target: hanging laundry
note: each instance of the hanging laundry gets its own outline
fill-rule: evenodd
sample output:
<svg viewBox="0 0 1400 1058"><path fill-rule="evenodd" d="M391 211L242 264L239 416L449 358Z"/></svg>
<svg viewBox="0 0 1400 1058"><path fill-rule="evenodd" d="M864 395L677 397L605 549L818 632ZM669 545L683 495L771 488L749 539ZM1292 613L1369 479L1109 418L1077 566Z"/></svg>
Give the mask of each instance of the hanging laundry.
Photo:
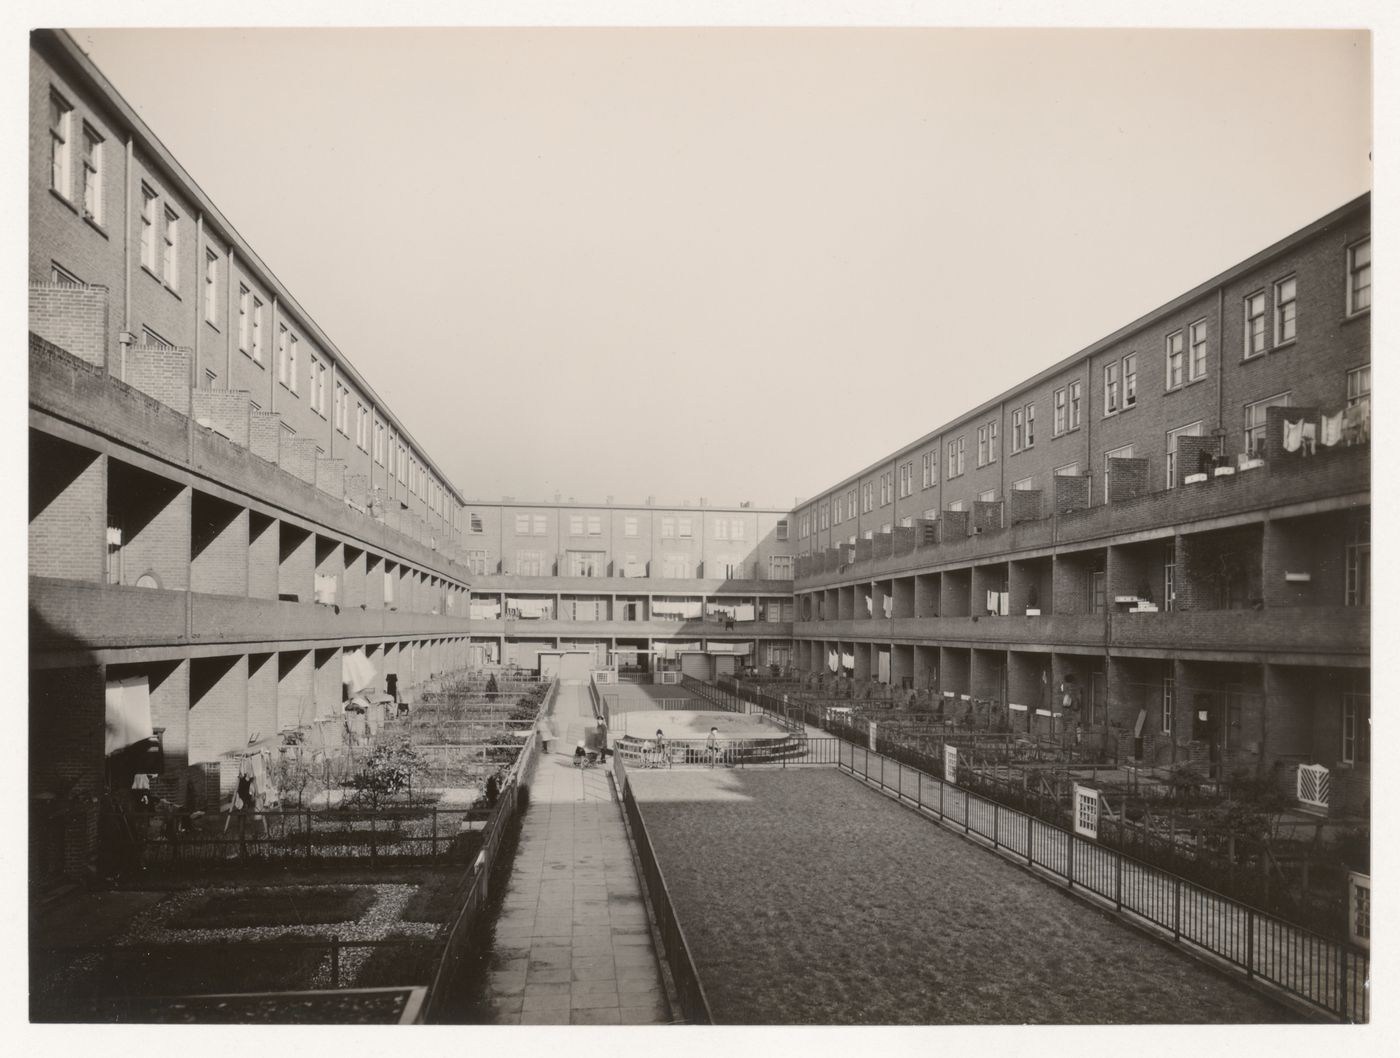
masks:
<svg viewBox="0 0 1400 1058"><path fill-rule="evenodd" d="M1293 453L1298 451L1301 446L1302 426L1302 421L1293 422L1285 420L1283 424L1283 447L1286 452Z"/></svg>
<svg viewBox="0 0 1400 1058"><path fill-rule="evenodd" d="M996 615L999 611L999 593L995 591L989 590L986 593L986 613Z"/></svg>
<svg viewBox="0 0 1400 1058"><path fill-rule="evenodd" d="M1343 434L1347 444L1355 445L1369 442L1369 398L1363 398L1356 403L1346 408L1343 413Z"/></svg>
<svg viewBox="0 0 1400 1058"><path fill-rule="evenodd" d="M1330 416L1325 415L1321 417L1320 426L1320 442L1325 447L1332 447L1341 442L1343 434L1343 424L1344 412L1340 411Z"/></svg>
<svg viewBox="0 0 1400 1058"><path fill-rule="evenodd" d="M1302 450L1304 455L1312 455L1316 453L1317 424L1312 422L1303 422L1301 429Z"/></svg>

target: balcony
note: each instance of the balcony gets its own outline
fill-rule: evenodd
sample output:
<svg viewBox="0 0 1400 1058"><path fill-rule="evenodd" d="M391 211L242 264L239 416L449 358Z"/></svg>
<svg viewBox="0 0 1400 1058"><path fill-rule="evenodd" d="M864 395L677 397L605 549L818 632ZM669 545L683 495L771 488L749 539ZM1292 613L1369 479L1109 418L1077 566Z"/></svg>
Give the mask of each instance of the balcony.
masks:
<svg viewBox="0 0 1400 1058"><path fill-rule="evenodd" d="M523 618L472 620L469 632L474 636L506 636L522 638L555 637L567 640L601 638L642 639L695 639L706 638L727 639L768 638L791 639L795 625L789 622L736 622L733 628L727 630L722 622L703 620L668 621L664 620L636 621L605 620L586 621Z"/></svg>

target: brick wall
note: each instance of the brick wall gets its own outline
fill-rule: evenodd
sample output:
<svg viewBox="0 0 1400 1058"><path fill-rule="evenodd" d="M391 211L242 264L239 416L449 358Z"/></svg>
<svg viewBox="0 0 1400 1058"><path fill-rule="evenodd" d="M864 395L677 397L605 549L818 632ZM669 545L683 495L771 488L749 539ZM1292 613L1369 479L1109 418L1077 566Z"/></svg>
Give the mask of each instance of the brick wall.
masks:
<svg viewBox="0 0 1400 1058"><path fill-rule="evenodd" d="M247 703L247 725L250 739L255 734L262 738L273 736L280 730L278 711L278 656L273 653L263 653L248 656L247 663L248 678L246 695Z"/></svg>
<svg viewBox="0 0 1400 1058"><path fill-rule="evenodd" d="M28 545L28 570L31 575L95 581L104 580L105 563L106 461L102 454L31 434L29 477L30 501Z"/></svg>
<svg viewBox="0 0 1400 1058"><path fill-rule="evenodd" d="M318 447L315 441L298 437L282 445L279 454L279 465L289 473L309 484L315 485L318 455Z"/></svg>
<svg viewBox="0 0 1400 1058"><path fill-rule="evenodd" d="M277 729L281 730L310 723L316 716L314 685L314 662L311 650L297 651L284 651L278 654Z"/></svg>
<svg viewBox="0 0 1400 1058"><path fill-rule="evenodd" d="M1043 489L1028 489L1024 490L1013 490L1006 496L1008 524L1017 524L1021 522L1037 520L1042 517L1043 499Z"/></svg>
<svg viewBox="0 0 1400 1058"><path fill-rule="evenodd" d="M191 387L189 374L192 354L189 348L171 348L137 345L128 349L126 355L124 382L154 398L180 414L189 416L191 408Z"/></svg>
<svg viewBox="0 0 1400 1058"><path fill-rule="evenodd" d="M190 591L240 596L248 594L250 553L248 532L249 512L244 508L212 501L197 493L194 507L195 519L190 575Z"/></svg>
<svg viewBox="0 0 1400 1058"><path fill-rule="evenodd" d="M250 512L247 562L248 576L248 595L253 598L276 599L279 593L279 522L259 513Z"/></svg>
<svg viewBox="0 0 1400 1058"><path fill-rule="evenodd" d="M190 764L212 761L227 753L241 749L247 742L247 659L244 655L192 659L190 665L189 754Z"/></svg>
<svg viewBox="0 0 1400 1058"><path fill-rule="evenodd" d="M250 417L251 407L248 394L243 391L197 389L192 396L192 414L198 424L205 425L227 438L233 443L245 448L250 447Z"/></svg>
<svg viewBox="0 0 1400 1058"><path fill-rule="evenodd" d="M315 483L318 488L337 499L345 497L346 462L342 459L321 456L316 459Z"/></svg>
<svg viewBox="0 0 1400 1058"><path fill-rule="evenodd" d="M250 413L249 446L252 453L269 462L280 463L280 447L283 434L280 415L276 413L253 409Z"/></svg>
<svg viewBox="0 0 1400 1058"><path fill-rule="evenodd" d="M314 570L315 562L314 535L282 522L280 529L280 559L278 577L278 595L291 595L302 601L310 601L314 587Z"/></svg>
<svg viewBox="0 0 1400 1058"><path fill-rule="evenodd" d="M174 487L172 491L164 491L172 483L160 482L160 491L153 489L143 497L142 515L149 515L149 520L135 528L129 526L122 547L122 583L134 585L140 577L149 573L156 577L162 589L178 591L189 589L192 491L188 488ZM136 480L144 483L150 476L143 475Z"/></svg>
<svg viewBox="0 0 1400 1058"><path fill-rule="evenodd" d="M342 712L342 671L341 650L336 648L314 650L315 661L313 693L318 717L339 716Z"/></svg>
<svg viewBox="0 0 1400 1058"><path fill-rule="evenodd" d="M1177 439L1177 457L1175 463L1176 487L1183 485L1185 477L1201 472L1204 456L1216 456L1220 449L1220 440L1212 436L1182 436Z"/></svg>
<svg viewBox="0 0 1400 1058"><path fill-rule="evenodd" d="M368 475L347 473L344 480L344 497L347 503L359 510L363 511L367 509L369 501L369 480Z"/></svg>
<svg viewBox="0 0 1400 1058"><path fill-rule="evenodd" d="M95 859L98 829L98 800L103 788L105 681L102 666L95 664L30 672L28 781L30 798L29 852L31 877L88 873Z"/></svg>
<svg viewBox="0 0 1400 1058"><path fill-rule="evenodd" d="M1115 503L1133 499L1147 493L1149 489L1149 474L1150 460L1144 457L1120 458L1109 459L1108 488L1108 502Z"/></svg>
<svg viewBox="0 0 1400 1058"><path fill-rule="evenodd" d="M986 533L1002 530L1004 523L1003 501L985 501L977 500L972 503L971 521L973 530Z"/></svg>
<svg viewBox="0 0 1400 1058"><path fill-rule="evenodd" d="M1091 477L1087 475L1054 475L1053 479L1054 512L1058 514L1087 509L1091 494Z"/></svg>
<svg viewBox="0 0 1400 1058"><path fill-rule="evenodd" d="M940 519L941 523L940 537L942 541L954 541L964 538L969 534L971 513L967 511L944 511Z"/></svg>
<svg viewBox="0 0 1400 1058"><path fill-rule="evenodd" d="M108 347L108 289L102 285L85 287L51 284L31 284L29 288L29 331L96 367L105 367Z"/></svg>

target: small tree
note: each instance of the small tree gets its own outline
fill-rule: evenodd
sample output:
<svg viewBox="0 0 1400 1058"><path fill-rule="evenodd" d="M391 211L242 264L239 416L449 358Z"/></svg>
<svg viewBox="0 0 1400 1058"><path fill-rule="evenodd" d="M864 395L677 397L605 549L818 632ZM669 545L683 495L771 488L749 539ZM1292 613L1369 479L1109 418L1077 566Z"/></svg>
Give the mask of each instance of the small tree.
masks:
<svg viewBox="0 0 1400 1058"><path fill-rule="evenodd" d="M424 765L423 759L409 738L401 738L373 750L351 780L357 799L376 809L380 808L401 791L410 790L413 773Z"/></svg>

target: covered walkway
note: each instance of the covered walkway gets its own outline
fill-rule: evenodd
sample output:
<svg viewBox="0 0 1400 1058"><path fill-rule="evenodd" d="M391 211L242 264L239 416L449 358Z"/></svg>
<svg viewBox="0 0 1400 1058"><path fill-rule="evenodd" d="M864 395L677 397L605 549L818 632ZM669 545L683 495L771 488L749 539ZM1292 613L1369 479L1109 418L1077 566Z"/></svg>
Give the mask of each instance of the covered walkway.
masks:
<svg viewBox="0 0 1400 1058"><path fill-rule="evenodd" d="M586 684L563 682L551 716L559 738L539 761L495 935L485 993L493 1024L665 1024L671 1019L638 877L629 850L620 805L613 799L606 768L575 769L569 756L593 718Z"/></svg>

